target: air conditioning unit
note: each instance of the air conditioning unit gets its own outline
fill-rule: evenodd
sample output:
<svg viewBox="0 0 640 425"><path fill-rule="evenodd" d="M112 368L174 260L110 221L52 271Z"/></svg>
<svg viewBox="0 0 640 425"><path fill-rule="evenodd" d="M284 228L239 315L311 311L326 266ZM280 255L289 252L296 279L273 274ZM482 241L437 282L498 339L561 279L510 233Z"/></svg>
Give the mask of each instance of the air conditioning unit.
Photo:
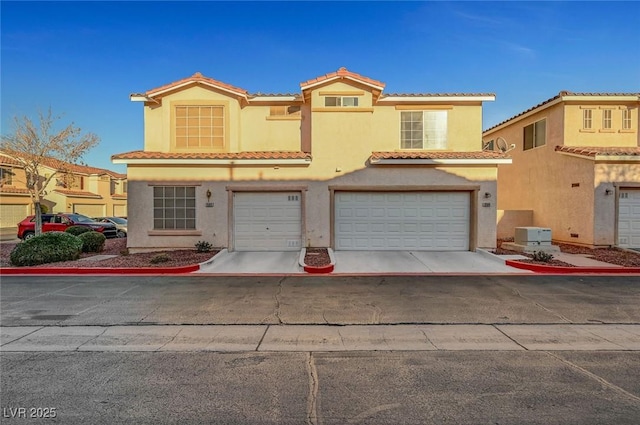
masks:
<svg viewBox="0 0 640 425"><path fill-rule="evenodd" d="M551 246L551 229L547 228L533 227L517 227L515 230L515 243L519 245L530 246Z"/></svg>

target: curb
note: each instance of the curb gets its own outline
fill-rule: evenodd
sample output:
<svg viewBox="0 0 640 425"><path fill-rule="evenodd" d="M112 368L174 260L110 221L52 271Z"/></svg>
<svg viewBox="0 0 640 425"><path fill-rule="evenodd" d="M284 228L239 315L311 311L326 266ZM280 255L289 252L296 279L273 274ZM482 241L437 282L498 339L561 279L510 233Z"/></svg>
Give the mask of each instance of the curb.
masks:
<svg viewBox="0 0 640 425"><path fill-rule="evenodd" d="M556 266L525 263L513 260L505 260L505 264L518 269L528 270L539 273L568 274L592 273L611 274L640 274L640 267L576 267Z"/></svg>
<svg viewBox="0 0 640 425"><path fill-rule="evenodd" d="M200 269L200 264L175 267L149 267L127 268L87 267L88 268L43 267L32 267L0 268L0 275L93 275L150 275L173 274L182 274L191 273Z"/></svg>

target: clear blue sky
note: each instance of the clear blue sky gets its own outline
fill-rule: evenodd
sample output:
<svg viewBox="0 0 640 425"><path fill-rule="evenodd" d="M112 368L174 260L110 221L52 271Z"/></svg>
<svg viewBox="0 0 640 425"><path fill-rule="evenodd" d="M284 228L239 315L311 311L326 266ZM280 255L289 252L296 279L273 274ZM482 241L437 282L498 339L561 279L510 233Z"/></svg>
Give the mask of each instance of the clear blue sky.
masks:
<svg viewBox="0 0 640 425"><path fill-rule="evenodd" d="M388 84L384 92L495 92L497 101L484 104L484 129L557 94L561 89L579 92L640 92L640 2L249 2L1 2L1 98L2 134L8 133L13 115L33 115L38 108L64 114L63 123L71 122L102 137L101 143L84 158L89 165L125 172L125 166L110 163L110 155L143 148L143 105L129 101L129 93L142 92L200 72L209 77L255 92L299 92L299 83L342 67Z"/></svg>

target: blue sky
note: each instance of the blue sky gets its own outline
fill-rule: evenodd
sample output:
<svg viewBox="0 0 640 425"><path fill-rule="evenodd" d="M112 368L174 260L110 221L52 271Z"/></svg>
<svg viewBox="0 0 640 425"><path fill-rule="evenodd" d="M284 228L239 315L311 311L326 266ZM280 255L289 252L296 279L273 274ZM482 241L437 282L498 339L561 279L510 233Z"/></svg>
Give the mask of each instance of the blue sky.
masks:
<svg viewBox="0 0 640 425"><path fill-rule="evenodd" d="M441 2L152 2L1 2L1 132L7 134L13 115L34 115L38 108L63 114L62 123L73 123L102 137L101 144L84 157L87 164L125 173L125 166L110 163L110 155L143 148L143 106L128 99L131 92L142 92L200 72L209 77L255 92L299 92L299 83L342 67L386 83L385 93L495 92L497 101L484 104L484 129L566 90L581 92L640 92L640 2Z"/></svg>

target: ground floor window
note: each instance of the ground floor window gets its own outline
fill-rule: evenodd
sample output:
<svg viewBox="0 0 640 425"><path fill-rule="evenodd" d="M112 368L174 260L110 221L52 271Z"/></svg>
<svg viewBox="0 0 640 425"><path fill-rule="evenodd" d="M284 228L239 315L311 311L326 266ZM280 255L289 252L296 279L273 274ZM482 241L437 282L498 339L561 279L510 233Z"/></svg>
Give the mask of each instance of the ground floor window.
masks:
<svg viewBox="0 0 640 425"><path fill-rule="evenodd" d="M195 187L191 186L155 186L153 189L153 198L154 229L159 230L186 229L196 229L196 220Z"/></svg>

